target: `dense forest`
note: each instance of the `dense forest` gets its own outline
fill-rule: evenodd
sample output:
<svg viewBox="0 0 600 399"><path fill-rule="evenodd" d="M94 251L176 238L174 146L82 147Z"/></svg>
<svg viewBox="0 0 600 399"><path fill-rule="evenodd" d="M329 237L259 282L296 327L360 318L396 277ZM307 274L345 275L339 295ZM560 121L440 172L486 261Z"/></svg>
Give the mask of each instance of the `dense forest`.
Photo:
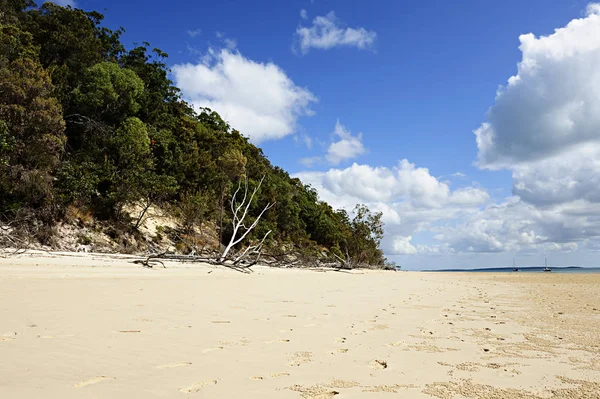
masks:
<svg viewBox="0 0 600 399"><path fill-rule="evenodd" d="M168 209L181 223L182 232L210 225L224 244L232 235L230 204L233 192L244 181L253 189L264 176L263 182L249 209L249 219L256 218L268 203L275 203L241 246L259 239L272 230L266 244L272 251L284 247L307 256L341 258L355 265L383 265L386 261L379 246L383 234L381 214L372 213L364 206L357 206L352 216L343 210L336 210L319 199L316 191L269 162L262 151L210 109L195 110L183 100L169 77L167 54L145 43L127 50L120 40L123 29L111 30L102 26L103 14L46 3L38 6L29 0L3 0L0 4L0 224L13 222L44 227L33 230L37 240L45 244L52 243L53 227L75 212L88 214L106 226L118 226L116 231L135 235L140 221L123 210L130 204L137 203ZM18 223L13 225L12 234L20 232Z"/></svg>

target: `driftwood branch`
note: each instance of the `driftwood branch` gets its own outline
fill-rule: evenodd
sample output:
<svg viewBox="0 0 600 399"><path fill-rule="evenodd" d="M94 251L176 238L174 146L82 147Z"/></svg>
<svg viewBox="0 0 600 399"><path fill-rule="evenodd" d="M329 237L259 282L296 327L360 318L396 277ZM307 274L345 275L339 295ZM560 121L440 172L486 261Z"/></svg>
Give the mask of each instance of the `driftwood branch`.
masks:
<svg viewBox="0 0 600 399"><path fill-rule="evenodd" d="M132 262L136 264L140 264L143 266L147 268L153 268L155 264L159 264L165 268L167 267L164 264L159 258L163 258L162 257L167 254L163 252L164 253L158 254L154 254L150 255L143 260L136 260Z"/></svg>
<svg viewBox="0 0 600 399"><path fill-rule="evenodd" d="M259 190L266 176L263 176L257 186L252 192L248 199L248 179L244 180L244 195L242 201L237 204L237 198L238 194L242 188L240 181L236 190L233 195L231 202L233 232L230 241L223 251L217 262L224 263L228 260L229 253L233 247L243 241L246 237L258 224L263 214L275 205L275 203L268 203L250 226L246 228L244 221L248 213L249 209L256 194ZM271 231L269 231L262 240L258 247L252 248L252 246L248 247L245 252L233 258L233 264L239 264L241 260L247 255L248 251L255 251L259 249L257 259L252 263L254 264L258 261L260 254L260 250L264 241Z"/></svg>

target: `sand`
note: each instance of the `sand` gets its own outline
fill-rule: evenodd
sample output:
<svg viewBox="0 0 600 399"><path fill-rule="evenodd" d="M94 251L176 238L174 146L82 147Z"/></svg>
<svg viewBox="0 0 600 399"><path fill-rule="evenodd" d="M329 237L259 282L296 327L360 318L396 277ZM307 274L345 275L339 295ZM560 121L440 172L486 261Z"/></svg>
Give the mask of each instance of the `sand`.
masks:
<svg viewBox="0 0 600 399"><path fill-rule="evenodd" d="M27 254L0 260L0 398L392 398L600 398L600 275L435 273L359 271L349 273L255 268L251 275L213 266L167 263L167 269L145 269L125 257L105 257L87 254L69 255Z"/></svg>

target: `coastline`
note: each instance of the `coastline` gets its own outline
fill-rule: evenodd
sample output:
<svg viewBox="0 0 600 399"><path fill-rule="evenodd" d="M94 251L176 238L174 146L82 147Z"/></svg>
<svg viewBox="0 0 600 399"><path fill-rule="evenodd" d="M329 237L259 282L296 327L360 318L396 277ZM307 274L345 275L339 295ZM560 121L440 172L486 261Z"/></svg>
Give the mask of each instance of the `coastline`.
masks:
<svg viewBox="0 0 600 399"><path fill-rule="evenodd" d="M600 316L600 274L391 272L366 270L344 272L256 267L250 275L211 265L167 263L167 268L146 269L129 262L137 257L84 254L43 255L27 254L0 260L0 352L5 360L0 367L0 397L98 398L155 397L349 398L380 397L432 398L596 398L600 395Z"/></svg>

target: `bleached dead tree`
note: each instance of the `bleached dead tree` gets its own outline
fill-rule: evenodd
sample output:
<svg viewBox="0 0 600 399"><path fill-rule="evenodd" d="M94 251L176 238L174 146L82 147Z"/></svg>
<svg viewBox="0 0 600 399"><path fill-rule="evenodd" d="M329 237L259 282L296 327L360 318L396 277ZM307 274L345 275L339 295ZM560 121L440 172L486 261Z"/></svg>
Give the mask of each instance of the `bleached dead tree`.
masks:
<svg viewBox="0 0 600 399"><path fill-rule="evenodd" d="M339 260L341 264L341 268L348 269L352 269L354 265L353 263L354 263L348 252L348 251L347 247L345 253L346 251L345 260L344 258L337 255L338 254L333 253L334 257L338 259Z"/></svg>
<svg viewBox="0 0 600 399"><path fill-rule="evenodd" d="M275 205L275 202L268 203L251 225L247 228L244 223L245 218L246 218L254 197L260 188L264 180L264 175L248 199L248 182L247 177L244 182L244 195L242 200L238 205L237 197L242 188L241 180L231 200L232 222L233 231L231 239L218 260L221 263L225 262L232 248L244 240L249 233L257 226L264 213ZM259 244L247 247L244 251L234 257L233 260L234 264L238 264L250 255L257 255L252 264L256 263L259 259L264 241L272 231L268 231Z"/></svg>

